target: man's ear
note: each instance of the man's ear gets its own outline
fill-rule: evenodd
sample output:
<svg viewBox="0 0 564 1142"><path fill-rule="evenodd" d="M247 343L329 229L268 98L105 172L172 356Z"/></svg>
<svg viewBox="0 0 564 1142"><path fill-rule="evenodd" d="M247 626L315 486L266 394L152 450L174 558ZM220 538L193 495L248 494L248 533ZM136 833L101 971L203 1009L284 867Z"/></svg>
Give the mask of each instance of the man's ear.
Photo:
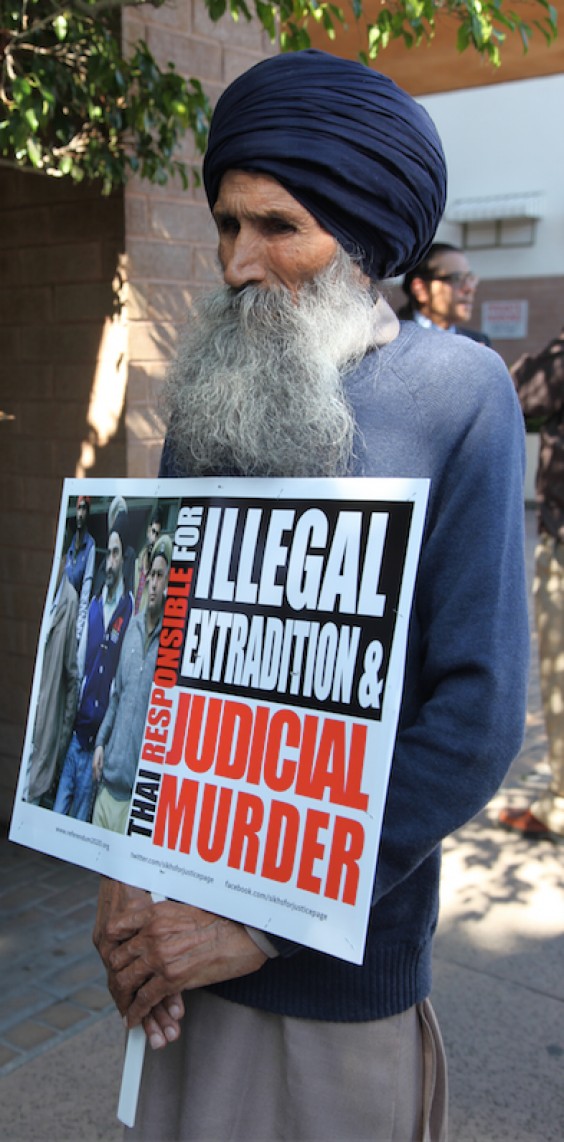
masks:
<svg viewBox="0 0 564 1142"><path fill-rule="evenodd" d="M416 277L412 279L410 286L410 292L416 303L420 306L427 303L429 299L429 284L422 278Z"/></svg>

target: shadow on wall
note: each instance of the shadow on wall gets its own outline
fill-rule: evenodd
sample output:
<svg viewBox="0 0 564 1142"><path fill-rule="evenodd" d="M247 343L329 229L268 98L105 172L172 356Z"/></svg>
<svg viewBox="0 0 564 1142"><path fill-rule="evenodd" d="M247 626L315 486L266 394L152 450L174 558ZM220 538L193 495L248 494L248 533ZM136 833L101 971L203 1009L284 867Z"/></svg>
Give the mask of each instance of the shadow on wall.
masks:
<svg viewBox="0 0 564 1142"><path fill-rule="evenodd" d="M0 360L0 407L6 419L0 420L0 523L3 536L10 539L0 550L0 668L4 682L0 702L1 767L0 774L0 819L9 817L22 743L37 636L49 576L62 480L67 476L114 476L126 473L125 418L126 363L120 267L124 248L124 211L121 191L103 199L98 186L74 186L71 182L0 168L0 225L2 233L0 260L0 323L2 327L2 352Z"/></svg>

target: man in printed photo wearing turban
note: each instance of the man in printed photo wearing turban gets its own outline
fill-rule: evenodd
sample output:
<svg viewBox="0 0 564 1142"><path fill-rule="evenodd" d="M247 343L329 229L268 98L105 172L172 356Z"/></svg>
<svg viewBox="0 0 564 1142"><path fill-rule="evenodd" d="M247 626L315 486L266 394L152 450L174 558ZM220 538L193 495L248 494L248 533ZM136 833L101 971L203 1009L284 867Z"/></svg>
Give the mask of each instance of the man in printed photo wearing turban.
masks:
<svg viewBox="0 0 564 1142"><path fill-rule="evenodd" d="M130 1028L142 1021L152 1048L146 1055L135 1138L155 1140L402 1142L446 1138L446 1069L440 1035L430 1002L432 940L437 921L441 840L479 811L498 787L522 740L529 641L523 559L523 431L514 389L499 356L465 338L431 338L412 321L399 325L378 284L417 265L432 242L446 199L446 170L440 139L425 110L387 78L359 64L312 50L265 60L234 81L217 103L204 168L205 189L217 228L223 285L201 299L166 383L167 432L161 475L334 476L426 477L432 484L408 643L405 684L380 848L365 955L360 967L173 900L154 905L146 892L103 880L94 939L107 966L110 989Z"/></svg>

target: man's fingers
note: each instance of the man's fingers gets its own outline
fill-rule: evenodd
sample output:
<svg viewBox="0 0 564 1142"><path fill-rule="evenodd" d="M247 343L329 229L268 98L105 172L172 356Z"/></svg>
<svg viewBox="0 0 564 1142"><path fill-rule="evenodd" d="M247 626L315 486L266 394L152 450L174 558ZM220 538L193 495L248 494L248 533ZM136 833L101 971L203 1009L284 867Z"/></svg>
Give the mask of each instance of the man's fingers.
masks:
<svg viewBox="0 0 564 1142"><path fill-rule="evenodd" d="M177 1040L180 1035L181 1029L180 1020L172 1018L169 1006L170 996L151 1010L149 1015L143 1019L143 1026L151 1047L155 1049L161 1049L169 1043Z"/></svg>
<svg viewBox="0 0 564 1142"><path fill-rule="evenodd" d="M156 1008L162 1003L169 990L166 980L159 976L153 976L138 989L132 1002L126 1012L127 1026L131 1029L140 1023ZM171 1019L169 1025L174 1024Z"/></svg>

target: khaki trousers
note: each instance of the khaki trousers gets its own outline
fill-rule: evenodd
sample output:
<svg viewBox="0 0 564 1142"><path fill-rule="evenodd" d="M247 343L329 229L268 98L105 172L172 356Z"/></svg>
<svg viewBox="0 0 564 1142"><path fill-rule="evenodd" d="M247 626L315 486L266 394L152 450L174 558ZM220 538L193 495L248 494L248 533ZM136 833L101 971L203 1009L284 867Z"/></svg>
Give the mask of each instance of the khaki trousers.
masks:
<svg viewBox="0 0 564 1142"><path fill-rule="evenodd" d="M341 1024L285 1017L241 1006L202 990L184 994L187 1007L181 1039L159 1051L147 1049L136 1125L125 1137L146 1142L331 1142L446 1142L447 1086L444 1049L433 1009L428 1001L396 1017L367 1023Z"/></svg>
<svg viewBox="0 0 564 1142"><path fill-rule="evenodd" d="M106 787L102 785L99 789L95 801L92 821L94 825L103 828L120 833L125 834L129 817L130 801L119 801L110 794Z"/></svg>
<svg viewBox="0 0 564 1142"><path fill-rule="evenodd" d="M555 833L564 837L564 544L557 544L551 537L543 536L538 542L535 553L535 574L533 589L538 637L541 691L545 723L548 740L548 760L551 772L550 789L530 806L533 814Z"/></svg>

